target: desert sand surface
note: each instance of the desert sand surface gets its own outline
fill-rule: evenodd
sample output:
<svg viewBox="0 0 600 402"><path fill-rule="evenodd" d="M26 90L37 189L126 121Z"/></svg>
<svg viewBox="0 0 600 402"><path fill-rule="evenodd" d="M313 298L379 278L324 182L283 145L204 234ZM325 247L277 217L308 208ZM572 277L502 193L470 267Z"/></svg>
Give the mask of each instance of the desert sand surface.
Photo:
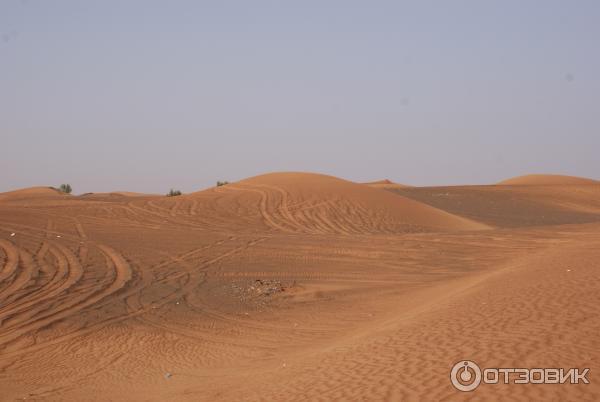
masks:
<svg viewBox="0 0 600 402"><path fill-rule="evenodd" d="M487 186L411 187L355 183L326 175L303 173L272 173L177 197L109 193L71 197L43 187L0 193L0 400L99 401L262 401L538 400L553 401L600 399L600 187L595 181L545 179L524 185L530 179ZM458 392L449 380L451 367L459 360L474 360L483 367L535 367L590 368L589 384L483 384L473 392Z"/></svg>

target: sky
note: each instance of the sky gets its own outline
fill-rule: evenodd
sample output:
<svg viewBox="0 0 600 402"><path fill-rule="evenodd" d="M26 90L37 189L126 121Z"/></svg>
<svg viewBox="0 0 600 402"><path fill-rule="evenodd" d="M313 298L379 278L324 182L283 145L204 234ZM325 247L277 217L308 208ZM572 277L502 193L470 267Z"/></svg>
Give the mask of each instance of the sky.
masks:
<svg viewBox="0 0 600 402"><path fill-rule="evenodd" d="M303 171L324 173L355 181L388 180L415 185L484 184L527 173L558 173L600 179L600 1L309 1L72 1L0 0L0 192L37 185L71 184L75 193L113 191L167 192L172 187L187 193L211 186L218 180L233 181L273 171Z"/></svg>

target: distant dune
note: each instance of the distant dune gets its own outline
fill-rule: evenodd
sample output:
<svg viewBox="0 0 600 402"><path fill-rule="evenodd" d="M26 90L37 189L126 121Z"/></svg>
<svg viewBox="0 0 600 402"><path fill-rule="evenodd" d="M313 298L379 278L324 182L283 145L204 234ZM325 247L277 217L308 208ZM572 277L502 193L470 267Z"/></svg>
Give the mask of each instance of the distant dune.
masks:
<svg viewBox="0 0 600 402"><path fill-rule="evenodd" d="M388 190L393 192L451 213L491 225L497 227L517 227L596 222L600 221L600 186L586 184L580 185L519 185L457 186L435 187L417 187Z"/></svg>
<svg viewBox="0 0 600 402"><path fill-rule="evenodd" d="M600 184L600 182L592 179L565 175L543 174L532 174L528 175L520 176L504 180L496 184L499 185L569 185L592 184Z"/></svg>
<svg viewBox="0 0 600 402"><path fill-rule="evenodd" d="M6 200L7 201L14 201L21 200L25 199L30 200L42 198L62 198L67 197L67 195L53 188L49 187L39 186L34 187L30 187L2 193L0 193L0 201Z"/></svg>
<svg viewBox="0 0 600 402"><path fill-rule="evenodd" d="M116 192L111 192L111 194L122 195L122 196L131 197L151 196L158 195L156 194L152 194L135 192L123 191L114 191Z"/></svg>
<svg viewBox="0 0 600 402"><path fill-rule="evenodd" d="M90 193L86 193L79 196L81 197L90 198L125 197L144 197L157 196L157 194L150 194L134 192L122 191L116 191L112 192L106 192Z"/></svg>
<svg viewBox="0 0 600 402"><path fill-rule="evenodd" d="M363 183L363 184L373 188L386 189L405 188L410 187L412 187L404 184L395 183L388 179L384 179L382 180L381 180L370 182Z"/></svg>
<svg viewBox="0 0 600 402"><path fill-rule="evenodd" d="M366 182L362 184L372 185L389 184L395 184L395 183L388 179L384 179L382 180L374 181L370 182Z"/></svg>

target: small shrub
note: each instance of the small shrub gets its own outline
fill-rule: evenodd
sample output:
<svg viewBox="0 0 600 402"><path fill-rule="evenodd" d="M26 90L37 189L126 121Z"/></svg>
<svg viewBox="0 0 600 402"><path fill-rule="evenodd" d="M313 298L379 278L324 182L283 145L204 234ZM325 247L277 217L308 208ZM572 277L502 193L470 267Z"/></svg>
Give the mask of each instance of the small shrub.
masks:
<svg viewBox="0 0 600 402"><path fill-rule="evenodd" d="M179 196L182 195L182 192L178 190L171 189L167 195L169 197L175 196Z"/></svg>
<svg viewBox="0 0 600 402"><path fill-rule="evenodd" d="M227 181L217 181L217 187L223 186L229 184L229 182Z"/></svg>
<svg viewBox="0 0 600 402"><path fill-rule="evenodd" d="M71 188L70 184L61 184L58 190L64 193L69 194L72 192L72 188Z"/></svg>

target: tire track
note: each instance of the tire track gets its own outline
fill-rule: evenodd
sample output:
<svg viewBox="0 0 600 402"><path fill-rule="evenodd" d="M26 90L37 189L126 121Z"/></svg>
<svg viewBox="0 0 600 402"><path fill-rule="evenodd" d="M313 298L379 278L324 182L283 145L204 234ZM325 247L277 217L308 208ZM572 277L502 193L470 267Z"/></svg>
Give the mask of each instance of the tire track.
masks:
<svg viewBox="0 0 600 402"><path fill-rule="evenodd" d="M9 341L15 339L25 333L30 332L48 325L54 321L59 320L67 316L66 312L68 312L72 305L77 302L77 299L72 299L65 303L58 303L56 299L54 303L41 304L37 303L18 317L10 318L11 325L6 326L4 333L0 337L0 345ZM65 291L75 285L81 278L83 274L83 270L77 259L66 247L59 244L54 244L55 250L59 250L55 255L61 268L66 271L66 279L51 293L55 296ZM9 309L7 315L12 315ZM12 305L8 307L14 308Z"/></svg>
<svg viewBox="0 0 600 402"><path fill-rule="evenodd" d="M288 233L294 233L294 231L287 228L283 226L276 221L275 217L271 212L270 214L268 206L269 198L268 194L266 191L254 188L238 188L231 186L227 186L234 190L238 190L252 192L259 194L260 198L259 205L259 211L265 223L272 228Z"/></svg>
<svg viewBox="0 0 600 402"><path fill-rule="evenodd" d="M13 303L0 309L0 321L11 315L13 315L32 307L39 303L55 297L70 287L74 278L70 279L67 277L70 271L66 260L58 250L51 248L49 250L56 260L56 268L47 282L42 285L35 291L27 295L27 298ZM38 266L44 266L44 261L38 254L36 258ZM45 248L49 248L48 243L44 242Z"/></svg>
<svg viewBox="0 0 600 402"><path fill-rule="evenodd" d="M75 298L71 298L67 303L55 303L60 305L59 307L50 309L41 313L32 310L26 312L26 316L21 317L20 324L16 323L7 328L0 336L0 345L10 342L25 334L30 333L50 325L73 315L93 305L121 289L132 279L132 271L129 265L121 255L113 249L107 246L98 244L97 246L110 262L114 271L114 278L111 284L107 287L89 294L85 294L81 297ZM63 246L56 245L67 261L69 268L69 279L62 284L58 289L61 293L75 283L81 278L83 271L75 256Z"/></svg>
<svg viewBox="0 0 600 402"><path fill-rule="evenodd" d="M19 259L21 269L17 271L11 283L0 292L0 307L6 306L13 299L17 296L16 292L25 287L32 278L33 274L33 267L31 255L22 249L18 249Z"/></svg>
<svg viewBox="0 0 600 402"><path fill-rule="evenodd" d="M82 225L77 219L78 218L74 218L75 220L75 224L76 230L79 235L81 239L79 249L79 258L81 262L82 265L84 265L87 259L88 253L88 248L86 244L87 240L87 236Z"/></svg>
<svg viewBox="0 0 600 402"><path fill-rule="evenodd" d="M177 215L177 213L181 203L182 202L178 200L174 202L174 204L169 211L169 215L172 217L176 217Z"/></svg>
<svg viewBox="0 0 600 402"><path fill-rule="evenodd" d="M12 276L16 269L18 264L19 259L19 255L17 250L15 246L10 242L4 239L0 239L0 247L3 248L7 258L6 262L3 268L0 272L0 283Z"/></svg>

